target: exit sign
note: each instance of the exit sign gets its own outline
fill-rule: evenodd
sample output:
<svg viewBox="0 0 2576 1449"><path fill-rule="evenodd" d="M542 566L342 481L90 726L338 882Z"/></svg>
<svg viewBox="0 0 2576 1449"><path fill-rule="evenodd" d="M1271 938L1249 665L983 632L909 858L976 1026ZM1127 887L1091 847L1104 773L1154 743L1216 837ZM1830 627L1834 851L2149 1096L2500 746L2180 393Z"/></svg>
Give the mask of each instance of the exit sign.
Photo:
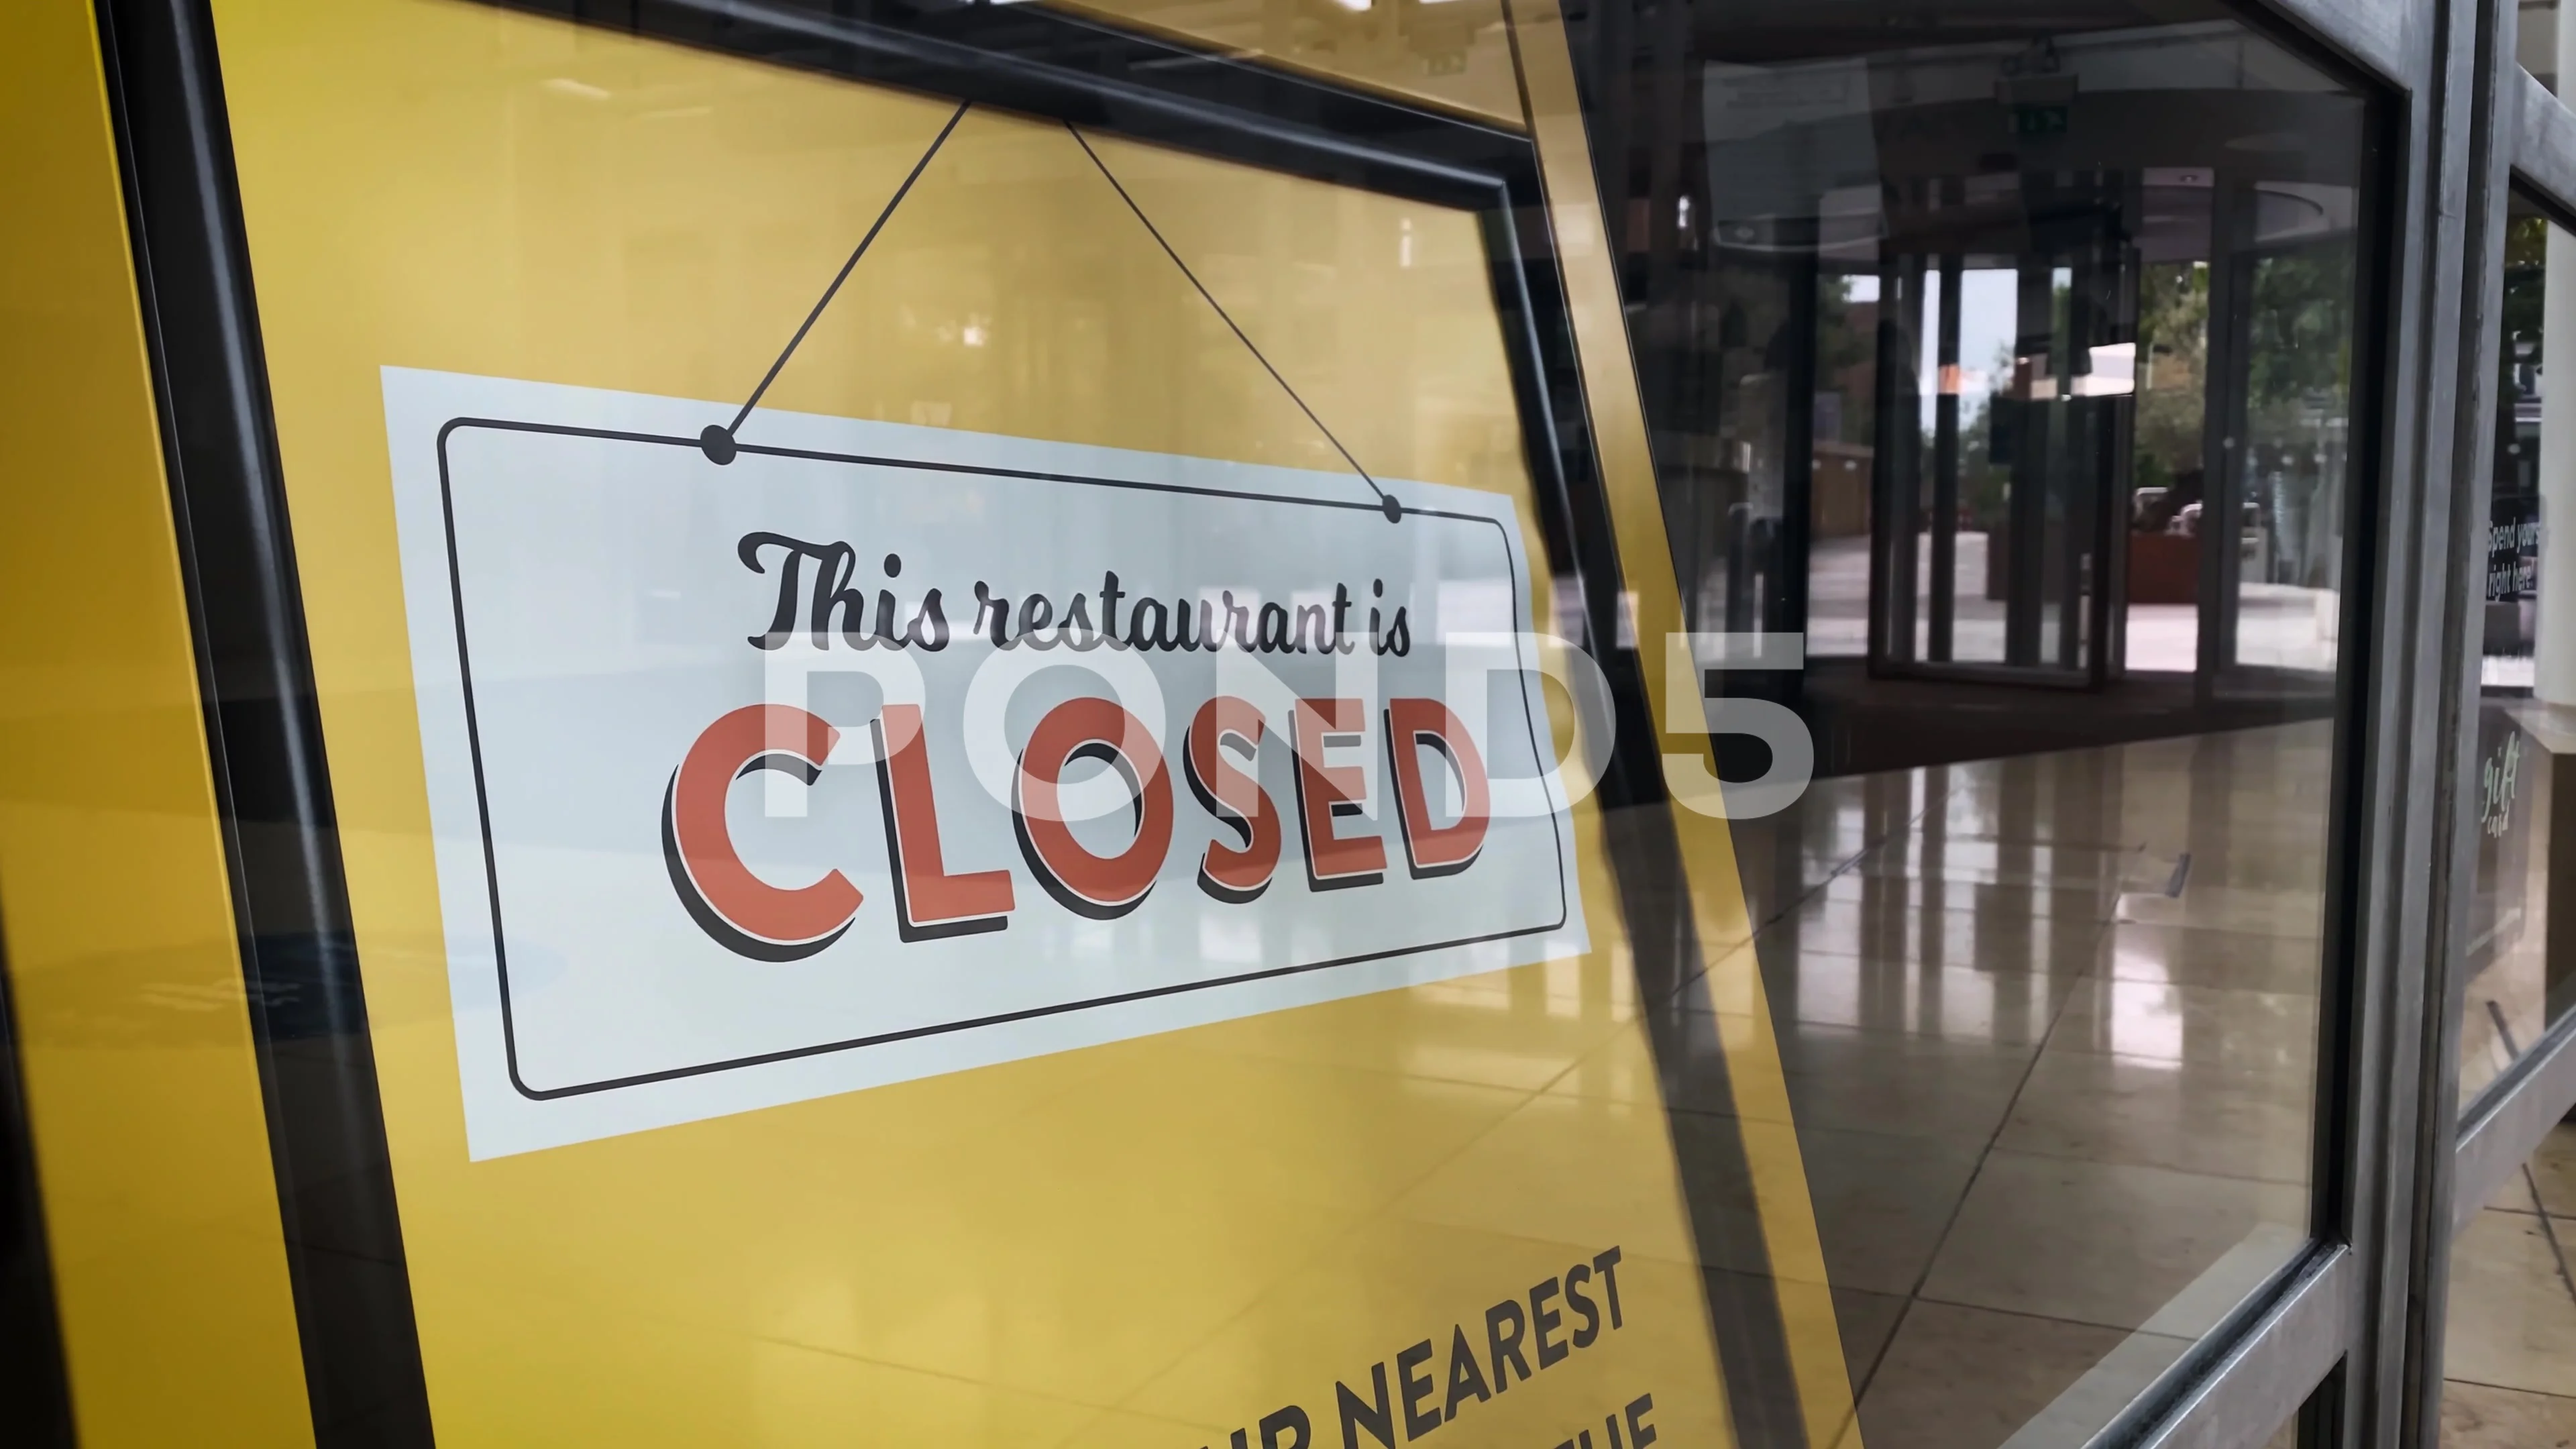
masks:
<svg viewBox="0 0 2576 1449"><path fill-rule="evenodd" d="M2060 135L2069 131L2070 106L2061 105L2020 105L2010 108L2011 128L2013 134L2021 136Z"/></svg>

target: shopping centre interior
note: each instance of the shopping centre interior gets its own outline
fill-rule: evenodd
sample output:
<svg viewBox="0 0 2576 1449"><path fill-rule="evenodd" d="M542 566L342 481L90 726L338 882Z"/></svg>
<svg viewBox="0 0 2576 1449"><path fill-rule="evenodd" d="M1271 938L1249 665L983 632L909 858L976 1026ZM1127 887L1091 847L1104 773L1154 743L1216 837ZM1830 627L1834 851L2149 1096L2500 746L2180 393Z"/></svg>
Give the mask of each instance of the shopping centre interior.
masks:
<svg viewBox="0 0 2576 1449"><path fill-rule="evenodd" d="M1696 630L1803 634L1804 671L1712 673L1712 690L1792 705L1815 738L1818 780L1799 802L1736 839L1866 1442L1906 1449L2073 1443L2186 1350L2295 1250L2310 1215L2320 985L2329 976L2338 727L2354 377L2366 370L2374 134L2362 98L2239 21L2115 5L1946 7L1937 20L1873 8L1866 49L1811 4L1731 6L1693 21L1612 2L1593 13L1596 164L1614 220L1674 559ZM2444 1442L2499 1446L2566 1417L2576 1336L2553 1238L2528 1194L2481 1217L2463 1241L2452 1364L2487 1417ZM2547 1027L2538 887L2489 936L2463 1056L2465 1097ZM2530 692L2530 614L2508 603L2488 627L2490 714ZM2532 389L2508 368L2499 447L2536 453ZM1720 737L1733 779L1760 778L1771 761L1760 743ZM2531 489L2500 457L2499 510Z"/></svg>

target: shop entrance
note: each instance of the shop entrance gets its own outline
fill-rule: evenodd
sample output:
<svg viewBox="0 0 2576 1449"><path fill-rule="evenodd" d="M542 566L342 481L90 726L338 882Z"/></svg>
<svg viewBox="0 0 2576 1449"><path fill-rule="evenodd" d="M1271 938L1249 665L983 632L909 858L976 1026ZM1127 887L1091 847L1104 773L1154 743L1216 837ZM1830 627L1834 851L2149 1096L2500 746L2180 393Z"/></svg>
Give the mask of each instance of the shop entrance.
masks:
<svg viewBox="0 0 2576 1449"><path fill-rule="evenodd" d="M2257 95L2211 65L2208 37L2111 36L1775 66L1711 62L1698 73L1709 173L1704 193L1643 198L1643 215L1675 220L1631 239L1628 275L1651 293L1692 299L1639 342L1661 438L1667 521L1698 629L1803 634L1804 674L1733 672L1724 686L1796 705L1819 738L1819 767L1829 775L2217 729L2328 708L2341 613L2340 535L2357 270L2354 157L2330 95ZM2078 86L2113 61L2171 67L2193 101L2176 108L2170 90ZM2055 696L2044 711L2011 703L2031 687ZM2313 122L2290 144L2281 111Z"/></svg>
<svg viewBox="0 0 2576 1449"><path fill-rule="evenodd" d="M2079 186L1987 187L2004 204L1967 205L1965 183L1945 179L1915 189L1953 204L1920 208L1879 272L1882 406L1875 408L1873 550L1870 659L1874 673L2077 688L2105 683L2121 666L2122 500L2131 493L2137 254L2126 238L2120 188L2094 177Z"/></svg>

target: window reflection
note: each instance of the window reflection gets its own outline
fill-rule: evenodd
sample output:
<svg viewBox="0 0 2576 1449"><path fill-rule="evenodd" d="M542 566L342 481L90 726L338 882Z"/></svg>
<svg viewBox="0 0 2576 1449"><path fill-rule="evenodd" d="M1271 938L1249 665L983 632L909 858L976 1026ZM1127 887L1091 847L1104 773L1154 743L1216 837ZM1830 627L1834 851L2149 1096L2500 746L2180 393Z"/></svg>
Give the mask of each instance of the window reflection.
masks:
<svg viewBox="0 0 2576 1449"><path fill-rule="evenodd" d="M2560 69L2558 21L2558 0L2517 0L2516 56L2522 68L2554 90Z"/></svg>
<svg viewBox="0 0 2576 1449"><path fill-rule="evenodd" d="M2567 419L2545 410L2545 372L2576 340L2551 329L2549 273L2576 255L2567 234L2518 192L2509 203L2497 345L2488 523L2479 587L2480 679L2476 703L2477 755L2466 797L2475 803L2476 878L2463 968L2468 976L2461 1042L2460 1103L2464 1108L2576 1001L2576 972L2550 942L2550 881L2557 758L2576 745L2576 678L2566 665L2571 643L2545 628L2539 605L2549 577L2546 561L2551 459L2563 448Z"/></svg>
<svg viewBox="0 0 2576 1449"><path fill-rule="evenodd" d="M2131 673L2201 674L2220 692L2312 693L2297 677L2332 673L2339 606L2340 479L2348 450L2357 101L2321 85L2276 48L2225 23L2121 28L2097 32L1758 65L1710 58L1695 75L1703 177L1625 164L1628 284L1659 301L1636 322L1669 519L1697 629L1805 629L1810 654L1939 676L1947 664L1999 665L2100 681ZM2157 108L2183 95L2246 122L2203 137L2149 124ZM2212 380L2226 405L2209 427Z"/></svg>
<svg viewBox="0 0 2576 1449"><path fill-rule="evenodd" d="M1814 736L1819 780L1790 811L1732 827L1837 1305L1863 1433L1874 1447L2082 1441L2136 1388L2135 1330L2178 1354L2207 1323L2175 1305L2232 1303L2304 1240L2345 595L2357 378L2369 370L2360 296L2371 134L2363 95L2212 5L1970 6L1972 19L1873 4L1820 24L1789 0L1597 0L1572 16L1674 563L1695 629L1803 634L1805 669L1722 672L1707 687L1793 707ZM1760 752L1719 735L1721 772L1756 779ZM2015 1377L1956 1371L2001 1356Z"/></svg>

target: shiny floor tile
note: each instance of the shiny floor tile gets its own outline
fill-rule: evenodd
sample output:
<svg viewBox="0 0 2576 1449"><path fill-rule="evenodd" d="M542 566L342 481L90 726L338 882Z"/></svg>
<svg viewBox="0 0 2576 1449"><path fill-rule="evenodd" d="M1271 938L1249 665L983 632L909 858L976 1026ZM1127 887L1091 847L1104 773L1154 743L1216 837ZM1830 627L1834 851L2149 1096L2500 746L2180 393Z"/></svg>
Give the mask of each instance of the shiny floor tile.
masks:
<svg viewBox="0 0 2576 1449"><path fill-rule="evenodd" d="M2323 892L2315 889L2282 889L2195 882L2177 896L2157 891L2122 893L2111 918L2120 921L2307 938L2320 936L2323 920Z"/></svg>
<svg viewBox="0 0 2576 1449"><path fill-rule="evenodd" d="M2440 1449L2569 1449L2576 1444L2576 1399L2454 1380L2445 1385L2440 1418Z"/></svg>
<svg viewBox="0 0 2576 1449"><path fill-rule="evenodd" d="M2292 1074L2118 1056L2052 1046L2040 1053L1995 1145L2034 1155L2174 1169L2178 1171L2297 1184L2308 1181L2313 1098L2312 1080Z"/></svg>
<svg viewBox="0 0 2576 1449"><path fill-rule="evenodd" d="M1979 1151L1932 1140L1826 1129L1800 1130L1798 1138L1831 1284L1890 1295L1916 1291L1978 1166Z"/></svg>
<svg viewBox="0 0 2576 1449"><path fill-rule="evenodd" d="M1919 1300L1910 1306L1863 1392L1859 1408L1860 1443L1916 1449L1996 1449L2129 1336L2098 1326Z"/></svg>
<svg viewBox="0 0 2576 1449"><path fill-rule="evenodd" d="M2443 1366L2447 1377L2489 1386L2576 1397L2576 1293L2571 1293L2550 1240L2548 1228L2537 1215L2482 1210L2453 1242L2450 1278L2451 1307Z"/></svg>
<svg viewBox="0 0 2576 1449"><path fill-rule="evenodd" d="M2081 979L2065 975L1992 970L1977 966L1917 964L1903 957L1845 955L1802 949L1794 954L1772 950L1764 956L1765 981L1775 1019L1852 1027L1940 1039L2013 1045L2034 1044L2044 1039Z"/></svg>
<svg viewBox="0 0 2576 1449"><path fill-rule="evenodd" d="M2101 973L2117 979L2315 995L2323 978L2322 944L2315 938L2251 934L2182 926L2114 923L2103 938Z"/></svg>
<svg viewBox="0 0 2576 1449"><path fill-rule="evenodd" d="M2306 1239L2329 729L2300 725L1832 781L1790 814L1738 835L1748 896L1760 900L1752 948L1795 1123L1676 1116L1676 1135L1795 1136L1862 1406L1858 1428L1875 1449L1994 1449L2035 1432L2084 1435ZM1752 1267L1751 1205L1694 1204L1700 1237L1742 1250L1713 1268Z"/></svg>
<svg viewBox="0 0 2576 1449"><path fill-rule="evenodd" d="M1981 911L1927 908L1896 899L1860 900L1821 898L1810 902L1756 936L1756 948L1767 961L1809 952L1971 967L1988 971L2087 973L2097 965L2107 923L2090 915L2072 919L2038 916L2008 908Z"/></svg>
<svg viewBox="0 0 2576 1449"><path fill-rule="evenodd" d="M2285 1082L2300 1080L2315 1056L2317 998L2305 995L2127 980L2093 978L2077 985L2049 1041L2052 1046L2187 1065L2268 1073Z"/></svg>
<svg viewBox="0 0 2576 1449"><path fill-rule="evenodd" d="M2143 884L2151 875L2160 886L2164 877L2141 850L2059 845L1978 837L1951 838L1933 834L1905 833L1859 855L1851 872L1866 878L1949 882L2111 893Z"/></svg>
<svg viewBox="0 0 2576 1449"><path fill-rule="evenodd" d="M2576 1217L2576 1125L2563 1123L2553 1128L2529 1163L2544 1209L2557 1217Z"/></svg>
<svg viewBox="0 0 2576 1449"><path fill-rule="evenodd" d="M2234 821L2225 835L2197 829L2181 844L2192 856L2186 875L2186 889L2219 886L2312 895L2324 888L2326 820L2317 814L2304 819L2294 816L2249 830L2237 827Z"/></svg>
<svg viewBox="0 0 2576 1449"><path fill-rule="evenodd" d="M2004 884L1938 878L1874 875L1855 870L1835 877L1819 890L1813 899L1856 902L1868 911L1940 911L2084 923L2108 922L2117 888L2092 884L2071 887Z"/></svg>
<svg viewBox="0 0 2576 1449"><path fill-rule="evenodd" d="M2266 1224L2305 1225L2308 1195L2300 1187L2125 1164L2090 1162L1999 1151L1988 1154L1922 1289L1923 1296L1950 1303L2051 1317L2127 1330L2142 1326L2219 1259Z"/></svg>
<svg viewBox="0 0 2576 1449"><path fill-rule="evenodd" d="M1796 1136L1831 1286L1897 1295L1912 1293L1940 1242L1942 1232L1976 1169L1977 1151L1938 1142L1868 1133L1800 1129ZM1726 1168L1729 1136L1737 1133L1787 1135L1787 1128L1711 1115L1675 1113L1672 1127L1698 1239L1709 1266L1744 1272L1771 1271L1770 1249L1753 1202Z"/></svg>
<svg viewBox="0 0 2576 1449"><path fill-rule="evenodd" d="M1897 1295L1870 1293L1855 1289L1835 1288L1832 1293L1847 1369L1853 1383L1865 1386L1878 1367L1911 1300Z"/></svg>
<svg viewBox="0 0 2576 1449"><path fill-rule="evenodd" d="M2576 1127L2560 1124L2453 1242L2446 1331L2441 1443L2448 1449L2565 1449L2576 1444L2576 1324L2576 1279L2569 1276L2567 1250L2576 1244L2576 1220L2560 1215L2576 1204Z"/></svg>
<svg viewBox="0 0 2576 1449"><path fill-rule="evenodd" d="M2037 1049L2033 1046L2002 1047L1989 1043L1798 1022L1783 1023L1775 1037L1797 1123L1806 1126L1915 1136L1973 1147L1985 1146L2003 1124Z"/></svg>

